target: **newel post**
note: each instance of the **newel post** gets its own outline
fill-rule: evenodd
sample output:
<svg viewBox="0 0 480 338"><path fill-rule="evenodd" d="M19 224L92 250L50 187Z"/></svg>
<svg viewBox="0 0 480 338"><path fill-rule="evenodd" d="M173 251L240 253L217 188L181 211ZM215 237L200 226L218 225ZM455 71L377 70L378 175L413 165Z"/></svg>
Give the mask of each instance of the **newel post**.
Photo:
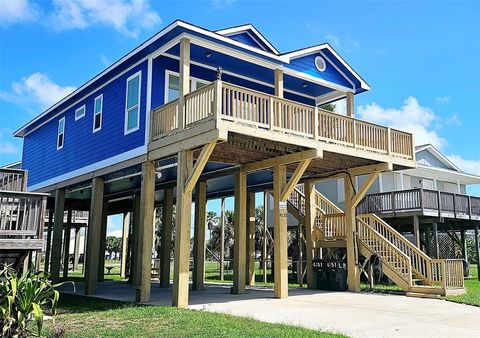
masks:
<svg viewBox="0 0 480 338"><path fill-rule="evenodd" d="M222 80L218 79L215 81L214 94L214 102L213 113L217 126L219 120L222 113L222 98L223 100L222 93Z"/></svg>
<svg viewBox="0 0 480 338"><path fill-rule="evenodd" d="M313 123L312 128L312 135L314 140L317 140L318 138L319 127L318 123L319 119L319 111L317 106L315 106L315 110L314 108L312 123Z"/></svg>

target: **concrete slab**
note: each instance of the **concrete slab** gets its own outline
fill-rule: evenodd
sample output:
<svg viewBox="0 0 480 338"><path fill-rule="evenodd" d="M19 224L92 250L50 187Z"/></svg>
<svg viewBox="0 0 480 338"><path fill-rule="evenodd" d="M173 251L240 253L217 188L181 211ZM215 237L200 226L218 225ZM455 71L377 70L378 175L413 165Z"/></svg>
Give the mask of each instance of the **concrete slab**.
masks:
<svg viewBox="0 0 480 338"><path fill-rule="evenodd" d="M330 292L300 289L289 289L290 297L285 299L273 299L273 289L256 287L247 289L244 295L230 295L230 286L222 284L207 284L204 291L191 291L189 300L190 308L253 318L266 322L283 323L316 329L343 333L352 337L480 337L480 308L448 302L442 300L411 298L399 295L391 295L364 293ZM123 282L105 282L99 284L97 297L130 301L135 300L135 289ZM171 305L171 289L160 289L157 283L152 283L152 305ZM77 293L83 294L83 283L77 283ZM65 284L64 289L69 287Z"/></svg>

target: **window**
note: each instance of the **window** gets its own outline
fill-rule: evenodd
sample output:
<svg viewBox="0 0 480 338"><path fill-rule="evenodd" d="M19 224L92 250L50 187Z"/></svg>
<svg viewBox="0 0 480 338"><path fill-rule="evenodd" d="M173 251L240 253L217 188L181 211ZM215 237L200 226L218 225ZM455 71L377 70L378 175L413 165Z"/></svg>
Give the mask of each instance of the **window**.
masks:
<svg viewBox="0 0 480 338"><path fill-rule="evenodd" d="M102 125L102 121L103 103L103 94L102 94L95 98L94 103L93 127L93 132L95 132L101 129Z"/></svg>
<svg viewBox="0 0 480 338"><path fill-rule="evenodd" d="M167 70L166 73L165 99L165 103L172 101L178 98L180 90L179 85L179 74ZM210 82L191 77L190 82L190 92L201 88Z"/></svg>
<svg viewBox="0 0 480 338"><path fill-rule="evenodd" d="M85 105L84 105L80 107L75 110L75 121L85 116L85 109L86 111Z"/></svg>
<svg viewBox="0 0 480 338"><path fill-rule="evenodd" d="M65 117L64 117L60 119L58 124L57 143L57 150L62 149L64 145L65 124Z"/></svg>
<svg viewBox="0 0 480 338"><path fill-rule="evenodd" d="M127 79L126 101L125 124L125 134L132 132L139 129L140 109L141 80L141 72L139 72Z"/></svg>

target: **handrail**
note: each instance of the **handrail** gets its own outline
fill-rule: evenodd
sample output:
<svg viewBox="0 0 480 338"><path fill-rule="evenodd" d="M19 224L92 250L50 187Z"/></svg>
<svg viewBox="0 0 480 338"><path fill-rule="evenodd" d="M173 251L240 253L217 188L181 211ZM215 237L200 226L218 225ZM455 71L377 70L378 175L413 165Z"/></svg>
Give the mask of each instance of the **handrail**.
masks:
<svg viewBox="0 0 480 338"><path fill-rule="evenodd" d="M323 223L322 221L320 227L323 236L325 240L346 240L346 217L344 213L341 213L331 214L327 214L323 216Z"/></svg>
<svg viewBox="0 0 480 338"><path fill-rule="evenodd" d="M430 282L432 278L431 263L431 258L424 253L393 228L377 216L373 214L365 214L357 216L357 218L371 226L392 244L410 257L411 261L412 267L425 281Z"/></svg>

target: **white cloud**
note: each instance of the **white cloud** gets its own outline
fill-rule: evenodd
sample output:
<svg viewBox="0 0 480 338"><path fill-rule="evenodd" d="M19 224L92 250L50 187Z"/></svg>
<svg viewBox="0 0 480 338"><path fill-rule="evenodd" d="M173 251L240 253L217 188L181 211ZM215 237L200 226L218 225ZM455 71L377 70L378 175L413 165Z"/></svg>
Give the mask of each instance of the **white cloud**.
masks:
<svg viewBox="0 0 480 338"><path fill-rule="evenodd" d="M340 44L340 39L336 36L332 34L329 34L325 36L326 40L330 43L335 46L339 46Z"/></svg>
<svg viewBox="0 0 480 338"><path fill-rule="evenodd" d="M101 1L95 0L53 0L54 6L54 12L52 16L54 27L59 30L80 29L84 29L94 24L100 24L110 26L127 36L133 37L137 37L142 29L151 29L162 22L158 13L150 7L148 0L105 0Z"/></svg>
<svg viewBox="0 0 480 338"><path fill-rule="evenodd" d="M480 176L480 160L473 160L465 159L462 157L458 155L454 154L446 156L452 161L452 162L460 168L463 172Z"/></svg>
<svg viewBox="0 0 480 338"><path fill-rule="evenodd" d="M12 92L0 92L0 99L13 102L17 104L23 105L29 110L45 109L71 93L76 88L72 86L67 86L63 87L55 83L44 73L37 72L25 77L23 77L21 81L12 83Z"/></svg>
<svg viewBox="0 0 480 338"><path fill-rule="evenodd" d="M234 0L211 0L212 7L217 10L223 9L230 6L231 5L236 1Z"/></svg>
<svg viewBox="0 0 480 338"><path fill-rule="evenodd" d="M400 108L384 108L375 103L357 107L358 116L362 119L410 132L414 134L416 145L421 144L430 143L440 149L448 142L443 138L433 129L434 123L438 118L432 110L426 107L421 106L415 97L410 97L405 100L404 105Z"/></svg>
<svg viewBox="0 0 480 338"><path fill-rule="evenodd" d="M8 141L0 141L0 154L14 154L18 153L18 148Z"/></svg>
<svg viewBox="0 0 480 338"><path fill-rule="evenodd" d="M435 102L438 104L445 104L450 103L451 99L451 97L449 96L440 96L435 99Z"/></svg>
<svg viewBox="0 0 480 338"><path fill-rule="evenodd" d="M104 64L106 66L110 65L111 63L109 59L103 54L101 54L100 57L100 59L103 65Z"/></svg>
<svg viewBox="0 0 480 338"><path fill-rule="evenodd" d="M0 0L0 26L9 24L17 22L26 21L32 20L36 18L38 14L36 10L28 0Z"/></svg>
<svg viewBox="0 0 480 338"><path fill-rule="evenodd" d="M123 235L121 230L116 230L109 232L107 235L107 237L111 236L118 237L122 237Z"/></svg>

